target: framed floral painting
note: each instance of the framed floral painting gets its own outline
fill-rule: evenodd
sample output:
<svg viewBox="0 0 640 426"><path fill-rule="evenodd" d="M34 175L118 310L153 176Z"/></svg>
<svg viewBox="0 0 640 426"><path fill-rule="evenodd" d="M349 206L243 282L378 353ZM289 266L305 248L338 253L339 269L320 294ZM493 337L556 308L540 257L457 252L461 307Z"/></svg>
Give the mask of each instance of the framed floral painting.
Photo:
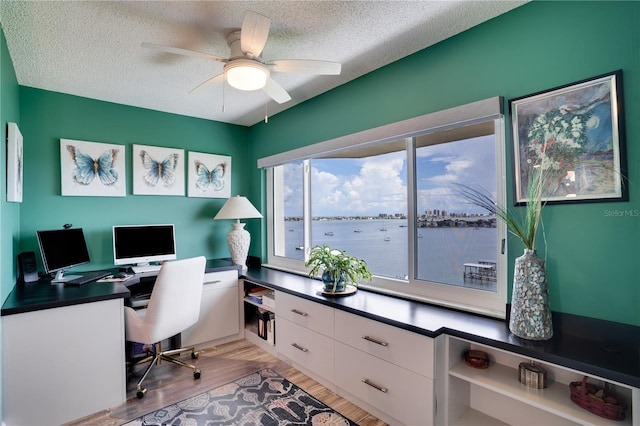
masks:
<svg viewBox="0 0 640 426"><path fill-rule="evenodd" d="M513 136L515 199L517 205L526 203L531 176L544 176L543 200L547 202L572 202L623 201L629 198L623 181L626 167L622 91L622 71L614 72L509 101L511 115Z"/></svg>

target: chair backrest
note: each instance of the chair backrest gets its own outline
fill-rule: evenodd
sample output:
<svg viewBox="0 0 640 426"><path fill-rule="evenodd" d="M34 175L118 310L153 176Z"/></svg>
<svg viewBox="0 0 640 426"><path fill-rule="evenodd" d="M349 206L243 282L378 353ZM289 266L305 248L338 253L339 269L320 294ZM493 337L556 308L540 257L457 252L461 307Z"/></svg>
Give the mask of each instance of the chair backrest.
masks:
<svg viewBox="0 0 640 426"><path fill-rule="evenodd" d="M178 334L197 322L199 317L206 261L205 257L201 256L188 259L171 261L163 263L156 280L143 322L153 342L158 342Z"/></svg>

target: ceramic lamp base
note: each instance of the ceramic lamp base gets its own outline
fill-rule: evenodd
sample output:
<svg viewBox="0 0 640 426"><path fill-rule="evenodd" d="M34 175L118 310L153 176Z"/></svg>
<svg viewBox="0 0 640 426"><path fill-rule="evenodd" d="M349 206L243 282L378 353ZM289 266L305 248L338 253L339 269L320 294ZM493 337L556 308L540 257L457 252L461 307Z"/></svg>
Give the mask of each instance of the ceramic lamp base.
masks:
<svg viewBox="0 0 640 426"><path fill-rule="evenodd" d="M248 254L251 238L249 232L244 229L245 223L236 222L232 224L232 230L227 235L227 241L233 264L238 265L242 265L243 271L247 271L246 261Z"/></svg>

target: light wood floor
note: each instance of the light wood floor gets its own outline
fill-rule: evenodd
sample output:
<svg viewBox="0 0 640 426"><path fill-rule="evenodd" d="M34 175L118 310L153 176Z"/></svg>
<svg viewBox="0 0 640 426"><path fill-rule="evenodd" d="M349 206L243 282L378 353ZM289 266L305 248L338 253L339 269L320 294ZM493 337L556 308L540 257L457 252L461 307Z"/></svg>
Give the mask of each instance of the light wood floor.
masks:
<svg viewBox="0 0 640 426"><path fill-rule="evenodd" d="M359 425L372 426L382 426L386 424L363 410L337 395L289 365L247 341L242 340L201 350L199 358L194 361L202 372L200 380L194 380L190 370L166 362L154 368L143 384L148 390L144 398L140 400L136 398L136 382L143 372L145 365L137 366L127 384L127 400L121 405L72 422L66 425L86 425L115 426L161 408L214 388L264 368L270 368L287 379ZM99 387L79 391L101 392ZM188 353L183 355L186 362L192 362Z"/></svg>

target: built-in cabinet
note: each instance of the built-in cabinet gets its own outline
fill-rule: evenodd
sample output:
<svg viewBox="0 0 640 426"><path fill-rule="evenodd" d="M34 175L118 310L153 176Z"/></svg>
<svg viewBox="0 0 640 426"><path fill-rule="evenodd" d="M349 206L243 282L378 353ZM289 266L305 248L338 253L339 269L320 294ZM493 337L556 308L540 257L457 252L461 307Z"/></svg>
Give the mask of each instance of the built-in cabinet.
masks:
<svg viewBox="0 0 640 426"><path fill-rule="evenodd" d="M293 362L322 383L334 383L334 309L330 307L279 291L276 294L277 306L276 316L277 332L277 351L283 356Z"/></svg>
<svg viewBox="0 0 640 426"><path fill-rule="evenodd" d="M384 420L394 424L400 423L408 425L433 425L434 405L434 342L431 338L339 310L335 310L335 382L342 394Z"/></svg>
<svg viewBox="0 0 640 426"><path fill-rule="evenodd" d="M205 273L199 321L182 333L182 346L200 345L207 342L216 341L233 336L237 338L241 328L237 269Z"/></svg>
<svg viewBox="0 0 640 426"><path fill-rule="evenodd" d="M445 381L444 396L445 407L440 418L446 425L474 425L485 424L500 425L504 424L529 425L639 425L640 390L623 384L606 381L613 384L615 392L627 406L626 415L624 421L614 421L595 415L573 403L570 399L569 383L582 380L586 374L590 383L603 387L604 378L599 377L513 353L451 336L443 336L444 343L442 372ZM532 362L546 370L548 387L540 389L528 387L519 381L519 364ZM462 355L469 350L479 350L488 354L490 361L489 367L481 369L468 366Z"/></svg>
<svg viewBox="0 0 640 426"><path fill-rule="evenodd" d="M602 387L604 378L522 355L503 349L446 334L433 338L316 301L275 289L275 305L269 308L276 316L276 345L271 347L262 339L256 338L249 325L245 329L245 337L290 363L325 386L386 422L395 425L608 425L627 425L640 426L640 389L610 381L616 393L627 406L626 417L623 421L612 421L591 413L571 402L569 383L582 380L585 374L590 382ZM548 385L542 389L528 387L519 382L519 364L532 362L546 370ZM485 369L472 368L464 360L464 352L478 349L489 355L491 365ZM255 284L245 280L244 290ZM251 302L245 300L245 307Z"/></svg>
<svg viewBox="0 0 640 426"><path fill-rule="evenodd" d="M246 338L294 365L298 369L330 389L388 423L396 425L433 425L434 401L434 344L433 339L372 320L281 291L275 291L275 307L270 308L276 315L276 348L267 345L264 340L255 338L255 327L248 323L244 330ZM254 310L254 303L245 298L245 309ZM245 280L245 292L254 284Z"/></svg>
<svg viewBox="0 0 640 426"><path fill-rule="evenodd" d="M115 299L2 316L3 422L7 425L46 425L61 424L120 404L126 400L125 377L124 318L123 298Z"/></svg>

